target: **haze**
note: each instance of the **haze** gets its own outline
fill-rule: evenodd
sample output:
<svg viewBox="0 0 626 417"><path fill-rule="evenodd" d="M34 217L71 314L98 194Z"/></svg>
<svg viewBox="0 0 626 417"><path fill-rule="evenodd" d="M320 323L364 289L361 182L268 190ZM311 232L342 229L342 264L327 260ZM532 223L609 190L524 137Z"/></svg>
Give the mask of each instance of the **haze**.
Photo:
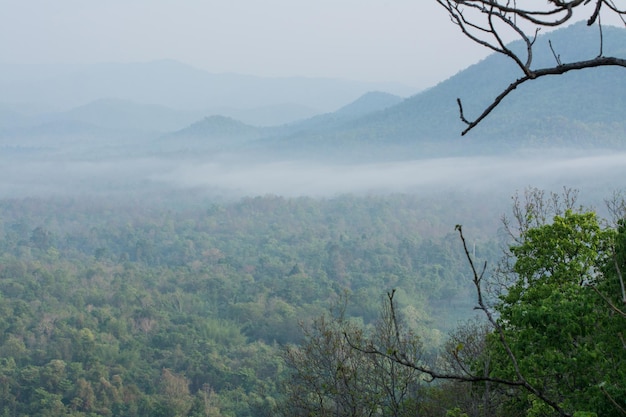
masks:
<svg viewBox="0 0 626 417"><path fill-rule="evenodd" d="M99 197L139 197L180 192L198 197L237 199L245 196L274 195L289 197L308 196L330 198L343 194L365 194L414 193L425 195L451 192L467 195L489 195L488 201L506 202L516 190L522 190L530 186L557 191L565 186L581 189L597 203L614 191L625 187L626 169L623 163L626 153L598 152L584 154L563 150L556 150L551 154L544 152L517 156L441 158L381 163L355 164L333 164L320 162L284 161L253 163L222 157L203 162L196 159L147 157L86 160L48 158L11 161L7 158L3 163L3 175L0 181L0 198L92 195Z"/></svg>
<svg viewBox="0 0 626 417"><path fill-rule="evenodd" d="M0 17L0 54L2 62L17 64L83 64L105 62L140 62L163 59L174 59L213 73L231 72L273 77L296 76L341 78L366 81L400 82L419 89L432 85L487 55L487 51L466 40L450 22L444 10L433 1L398 0L394 1L361 0L300 2L285 0L254 1L148 0L93 2L78 0L49 1L37 0L4 1L0 2L3 11Z"/></svg>
<svg viewBox="0 0 626 417"><path fill-rule="evenodd" d="M4 149L0 195L5 197L74 192L105 192L153 187L213 190L232 194L331 195L350 192L399 192L452 187L475 190L498 186L506 187L505 195L528 185L575 186L612 177L614 189L623 185L606 170L620 171L623 154L564 158L562 154L552 161L543 158L471 158L406 161L391 163L334 165L325 160L315 164L287 158L264 163L214 158L205 138L162 140L211 114L219 106L237 106L228 99L267 111L278 106L295 114L288 122L313 116L308 109L330 111L348 103L367 91L345 84L307 84L301 80L319 77L406 85L409 92L432 86L484 58L489 52L463 37L435 1L398 0L394 1L357 0L302 2L279 0L260 1L220 1L113 0L108 2L23 0L18 2L0 0L0 58L0 85L6 112L0 114L0 144ZM206 77L224 72L267 77L306 77L285 85L273 81L259 87L256 79ZM102 62L152 62L145 65L101 66L81 78L67 69ZM171 156L157 148L183 142L184 152L199 144L198 158L181 157L173 147ZM45 97L53 110L24 112L20 104ZM316 103L329 91L338 94L343 88L343 95L331 103ZM294 92L301 85L300 101L281 92ZM223 139L219 130L215 138L231 145L237 136ZM143 70L166 76L154 82ZM41 67L48 71L32 83ZM459 122L454 114L442 124ZM218 91L227 81L236 87ZM53 79L55 69L66 78ZM197 94L194 104L184 103ZM105 155L117 146L116 154Z"/></svg>

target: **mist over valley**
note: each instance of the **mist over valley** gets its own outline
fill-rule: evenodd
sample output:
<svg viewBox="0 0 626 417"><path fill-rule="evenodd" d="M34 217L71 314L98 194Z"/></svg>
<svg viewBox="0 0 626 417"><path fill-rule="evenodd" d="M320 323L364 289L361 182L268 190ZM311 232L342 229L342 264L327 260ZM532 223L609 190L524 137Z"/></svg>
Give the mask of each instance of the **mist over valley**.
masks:
<svg viewBox="0 0 626 417"><path fill-rule="evenodd" d="M625 232L614 221L626 211L626 79L622 68L600 68L544 77L520 86L466 136L457 99L462 100L463 116L472 120L522 72L505 57L491 55L422 90L394 81L356 81L339 77L249 75L235 72L211 72L172 59L117 63L0 64L0 416L612 415L607 409L624 399L623 337L620 309L604 304L610 297L619 302L613 265L626 264L619 251ZM96 50L125 54L123 46L136 46L135 53L173 51L181 56L196 50L198 61L228 68L228 62L272 64L278 73L314 65L321 74L326 64L349 69L364 63L354 78L410 72L395 65L386 53L409 59L425 71L417 85L426 85L426 66L436 64L444 74L453 58L438 50L435 60L418 52L440 40L429 32L417 49L380 51L384 37L393 35L405 40L404 18L412 31L418 23L400 10L404 2L282 4L273 25L268 12L277 2L263 2L263 13L253 13L256 4L236 5L227 2L63 2L7 6L29 17L15 26L9 12L0 29L23 34L13 37L36 49L22 28L53 22L80 60ZM607 55L626 56L626 29L604 26L602 33L587 30L584 21L537 37L534 66L581 59L581 50L595 50L600 43ZM581 401L583 412L554 413L534 395L553 390L567 394L588 389L595 401ZM503 388L480 377L478 386L431 376L425 367L519 378ZM510 340L530 378L513 373L497 340ZM106 35L95 43L89 33L99 27L101 16L116 16L106 21ZM302 54L329 40L321 61ZM524 400L516 389L547 381ZM54 56L54 31L46 31L45 47ZM586 413L586 403L606 404L602 412ZM362 404L342 409L337 401L356 398ZM492 311L499 318L488 326L482 313ZM11 56L33 52L11 45ZM291 399L313 400L310 410ZM317 22L310 38L301 30ZM350 14L350 31L340 12Z"/></svg>
<svg viewBox="0 0 626 417"><path fill-rule="evenodd" d="M267 79L226 74L217 76L171 61L124 65L120 64L62 71L28 79L28 72L6 84L0 114L0 144L3 175L0 186L0 195L5 198L61 194L129 194L173 189L232 198L258 195L309 196L330 197L341 194L408 193L441 190L501 190L505 196L531 185L553 189L566 186L605 191L622 187L626 126L623 115L625 80L617 68L568 74L554 79L543 79L511 95L480 126L465 137L460 136L463 125L459 119L455 97L462 97L468 112L482 110L505 83L511 66L504 58L493 55L420 93L402 95L374 90L381 85L322 79ZM577 35L584 27L575 25L549 34L550 39L569 60L595 45L596 39ZM604 42L607 51L618 52L626 37L625 30L608 27ZM547 48L535 60L550 60L551 51ZM231 112L217 113L213 111L231 105ZM328 109L313 115L313 107ZM67 107L63 111L35 110Z"/></svg>

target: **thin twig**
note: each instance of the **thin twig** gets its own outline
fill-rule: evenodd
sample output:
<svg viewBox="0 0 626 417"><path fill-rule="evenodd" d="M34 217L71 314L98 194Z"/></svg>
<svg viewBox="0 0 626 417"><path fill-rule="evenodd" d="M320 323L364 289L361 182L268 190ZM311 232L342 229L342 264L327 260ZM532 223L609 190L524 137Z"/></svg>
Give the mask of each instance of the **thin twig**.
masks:
<svg viewBox="0 0 626 417"><path fill-rule="evenodd" d="M603 294L594 286L590 287L606 302L613 311L622 316L626 319L626 312L625 312L621 310L611 302L611 300Z"/></svg>
<svg viewBox="0 0 626 417"><path fill-rule="evenodd" d="M617 403L613 397L606 391L604 387L600 387L601 390L610 401L622 414L626 415L626 409L625 409Z"/></svg>
<svg viewBox="0 0 626 417"><path fill-rule="evenodd" d="M557 55L553 47L551 40L548 41L550 49L557 64L557 66L561 66L562 64L560 57L560 55Z"/></svg>

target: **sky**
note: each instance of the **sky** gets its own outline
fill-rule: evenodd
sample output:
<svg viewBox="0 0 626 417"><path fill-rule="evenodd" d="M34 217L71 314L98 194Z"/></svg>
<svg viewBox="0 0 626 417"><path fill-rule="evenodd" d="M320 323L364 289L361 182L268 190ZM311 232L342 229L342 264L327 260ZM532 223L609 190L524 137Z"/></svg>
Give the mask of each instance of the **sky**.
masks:
<svg viewBox="0 0 626 417"><path fill-rule="evenodd" d="M433 0L110 0L0 0L0 62L14 64L85 64L105 62L142 62L163 59L173 59L213 73L231 72L270 77L298 76L339 78L363 81L402 83L420 89L434 85L483 58L489 53L465 38L450 21L445 10Z"/></svg>

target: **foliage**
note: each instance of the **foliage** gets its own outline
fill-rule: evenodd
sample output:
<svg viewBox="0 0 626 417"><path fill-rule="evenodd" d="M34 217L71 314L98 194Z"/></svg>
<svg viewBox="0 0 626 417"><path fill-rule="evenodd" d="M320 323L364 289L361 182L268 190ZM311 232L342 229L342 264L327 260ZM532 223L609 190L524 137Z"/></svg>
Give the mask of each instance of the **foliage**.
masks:
<svg viewBox="0 0 626 417"><path fill-rule="evenodd" d="M290 199L268 196L227 203L172 208L149 202L115 202L84 199L0 200L0 415L145 416L271 416L281 393L277 382L286 370L279 353L281 345L301 341L300 321L311 323L346 289L361 301L348 307L345 315L372 327L377 321L381 289L397 287L403 301L400 308L429 334L442 333L463 313L466 290L462 280L463 263L453 256L455 240L445 231L445 210L430 210L434 202L425 202L415 196L357 197L346 196L328 200ZM443 299L456 299L455 309L441 303ZM492 254L493 244L477 245Z"/></svg>
<svg viewBox="0 0 626 417"><path fill-rule="evenodd" d="M621 272L626 266L626 223L606 228L593 212L574 208L574 199L565 198L563 211L540 203L544 195L537 194L515 213L521 227L511 248L506 290L495 300L495 328L476 321L465 321L442 346L440 335L472 310L464 265L457 240L444 228L447 213L434 202L426 203L413 196L341 197L332 200L290 199L268 196L196 209L164 210L143 205L123 210L84 201L1 201L0 210L0 415L143 416L216 416L333 415L526 416L620 416L626 384L624 289ZM483 260L494 259L494 242L478 241L470 256ZM335 317L322 314L347 292L355 302L348 302ZM378 309L382 289L390 289L390 302ZM471 374L471 384L461 384L460 373ZM431 377L443 377L441 382L423 383Z"/></svg>
<svg viewBox="0 0 626 417"><path fill-rule="evenodd" d="M513 243L493 276L492 286L485 287L486 262L478 269L478 259L470 250L461 225L456 226L471 273L477 296L476 308L484 313L485 323L468 322L453 333L442 351L428 361L413 358L388 343L388 348L377 346L362 351L389 359L442 383L422 399L419 409L431 416L446 415L543 416L605 416L626 414L626 360L623 335L626 330L626 313L621 306L626 303L626 293L622 272L624 265L626 241L623 213L618 218L617 227L601 226L594 212L581 208L575 209L576 193L566 189L562 197L552 193L548 201L542 192L531 190L525 194L525 200L514 198L514 218L518 221L516 231L508 218L504 218L504 226ZM623 202L609 206L611 213L624 206ZM390 295L389 307L394 317L396 309ZM395 329L401 329L400 322L393 318ZM500 293L494 300L492 290Z"/></svg>
<svg viewBox="0 0 626 417"><path fill-rule="evenodd" d="M521 236L520 243L510 248L516 259L513 269L516 279L494 308L499 314L498 323L504 334L504 343L495 332L488 340L493 360L491 366L491 375L505 379L514 380L520 375L543 395L558 404L559 410L554 409L527 390L520 390L512 401L529 415L573 415L577 413L590 413L594 415L615 415L619 409L614 403L623 404L626 399L623 394L626 383L626 361L619 335L626 330L626 320L612 311L601 295L607 289L616 289L616 273L613 265L615 230L601 228L595 213L567 211L561 216L555 216L551 223L531 228ZM614 299L617 293L613 292L608 298ZM510 358L507 348L511 351L514 362Z"/></svg>

